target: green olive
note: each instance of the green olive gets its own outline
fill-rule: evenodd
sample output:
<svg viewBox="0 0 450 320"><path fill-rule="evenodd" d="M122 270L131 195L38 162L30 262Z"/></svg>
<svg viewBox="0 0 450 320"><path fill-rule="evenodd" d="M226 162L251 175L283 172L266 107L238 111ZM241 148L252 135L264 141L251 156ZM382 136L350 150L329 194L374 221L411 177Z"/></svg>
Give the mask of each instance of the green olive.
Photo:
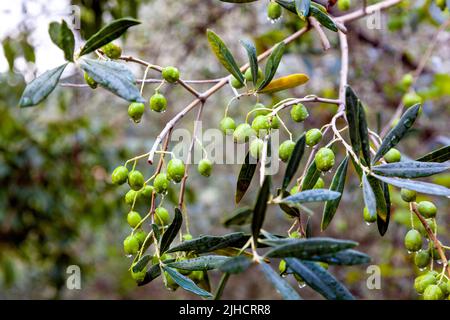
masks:
<svg viewBox="0 0 450 320"><path fill-rule="evenodd" d="M128 173L128 169L124 166L120 166L116 168L115 168L111 176L111 180L113 184L119 185L123 184L127 181L129 172Z"/></svg>
<svg viewBox="0 0 450 320"><path fill-rule="evenodd" d="M170 160L167 166L167 177L171 180L177 183L181 182L185 174L185 166L183 161L175 158Z"/></svg>
<svg viewBox="0 0 450 320"><path fill-rule="evenodd" d="M157 225L162 226L168 225L170 222L170 217L169 213L166 209L162 207L158 207L155 211L155 213L154 220Z"/></svg>
<svg viewBox="0 0 450 320"><path fill-rule="evenodd" d="M422 247L423 242L420 233L416 230L413 229L408 231L405 237L404 242L406 249L413 252L419 251Z"/></svg>
<svg viewBox="0 0 450 320"><path fill-rule="evenodd" d="M169 66L162 69L162 76L164 79L165 80L170 83L175 83L179 80L180 76L180 72L179 71L176 67Z"/></svg>
<svg viewBox="0 0 450 320"><path fill-rule="evenodd" d="M170 183L170 182L165 173L159 173L155 178L153 183L154 191L157 193L164 193L168 190Z"/></svg>
<svg viewBox="0 0 450 320"><path fill-rule="evenodd" d="M163 94L157 93L155 93L150 99L150 108L154 111L158 112L162 112L166 110L167 106L167 101Z"/></svg>
<svg viewBox="0 0 450 320"><path fill-rule="evenodd" d="M401 159L401 154L397 149L393 148L391 148L383 157L386 162L389 163L399 162Z"/></svg>
<svg viewBox="0 0 450 320"><path fill-rule="evenodd" d="M422 201L418 204L417 208L420 214L426 218L432 218L436 217L437 209L435 205L432 202L428 201Z"/></svg>
<svg viewBox="0 0 450 320"><path fill-rule="evenodd" d="M335 158L334 153L331 149L327 148L320 148L314 157L316 166L319 171L327 171L331 169L334 166L335 162Z"/></svg>
<svg viewBox="0 0 450 320"><path fill-rule="evenodd" d="M121 47L111 42L103 46L101 49L105 54L105 55L111 59L117 59L121 57L122 51Z"/></svg>
<svg viewBox="0 0 450 320"><path fill-rule="evenodd" d="M130 211L127 216L127 221L131 228L135 228L140 223L142 219L139 213L135 211Z"/></svg>
<svg viewBox="0 0 450 320"><path fill-rule="evenodd" d="M300 103L295 105L294 105L291 110L290 113L292 120L296 122L301 122L305 121L308 117L309 115L308 111L304 105Z"/></svg>
<svg viewBox="0 0 450 320"><path fill-rule="evenodd" d="M211 175L212 169L213 166L211 161L208 159L201 159L199 163L197 169L199 173L203 176L208 177Z"/></svg>
<svg viewBox="0 0 450 320"><path fill-rule="evenodd" d="M291 140L285 140L279 147L278 154L280 159L284 162L287 162L289 159L295 147L295 142L294 142Z"/></svg>
<svg viewBox="0 0 450 320"><path fill-rule="evenodd" d="M131 189L136 190L136 191L141 189L143 187L144 183L144 177L141 172L137 171L138 170L134 170L128 173L128 183Z"/></svg>

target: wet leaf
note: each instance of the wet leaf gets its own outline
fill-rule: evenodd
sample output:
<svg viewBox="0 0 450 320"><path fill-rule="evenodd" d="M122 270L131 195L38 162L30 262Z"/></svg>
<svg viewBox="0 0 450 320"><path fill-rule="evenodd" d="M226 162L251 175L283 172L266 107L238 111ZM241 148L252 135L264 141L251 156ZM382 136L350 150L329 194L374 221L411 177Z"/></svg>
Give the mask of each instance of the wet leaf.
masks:
<svg viewBox="0 0 450 320"><path fill-rule="evenodd" d="M217 269L224 263L230 259L229 257L217 255L206 255L208 256L203 256L195 258L185 260L181 260L167 264L169 267L178 269L194 271L197 270L210 270Z"/></svg>
<svg viewBox="0 0 450 320"><path fill-rule="evenodd" d="M286 189L292 179L295 175L297 171L305 150L306 142L305 134L302 134L297 140L293 151L288 161L288 162L283 180L282 189Z"/></svg>
<svg viewBox="0 0 450 320"><path fill-rule="evenodd" d="M286 43L282 42L275 46L270 56L269 57L265 67L265 77L264 79L258 88L258 91L260 91L269 85L275 75L276 72L283 56L285 48L285 44Z"/></svg>
<svg viewBox="0 0 450 320"><path fill-rule="evenodd" d="M301 300L301 298L295 290L282 278L267 264L263 262L259 266L260 269L266 277L272 284L281 295L284 300Z"/></svg>
<svg viewBox="0 0 450 320"><path fill-rule="evenodd" d="M269 199L270 195L271 178L270 176L266 176L263 184L258 193L258 194L255 206L253 210L253 215L251 227L253 236L255 243L256 243L265 218L267 207L267 203Z"/></svg>
<svg viewBox="0 0 450 320"><path fill-rule="evenodd" d="M408 178L412 178L427 177L439 173L446 171L450 168L450 164L448 163L429 162L409 161L404 161L402 162L383 164L373 167L373 172L381 175L391 177Z"/></svg>
<svg viewBox="0 0 450 320"><path fill-rule="evenodd" d="M176 271L176 270L166 266L163 266L163 270L167 272L174 281L181 287L185 290L205 298L211 298L212 294L201 288L196 285L192 280Z"/></svg>
<svg viewBox="0 0 450 320"><path fill-rule="evenodd" d="M236 274L241 273L248 269L252 263L252 262L253 261L246 257L242 256L239 256L231 258L223 263L219 268L220 271L232 274Z"/></svg>
<svg viewBox="0 0 450 320"><path fill-rule="evenodd" d="M258 79L258 61L255 46L250 41L244 40L240 40L241 44L243 45L247 52L248 57L252 76L253 84L254 82L255 86Z"/></svg>
<svg viewBox="0 0 450 320"><path fill-rule="evenodd" d="M162 254L168 250L171 244L176 237L181 228L183 220L182 214L180 210L177 208L175 208L175 213L174 218L172 222L162 236L160 247L160 254Z"/></svg>
<svg viewBox="0 0 450 320"><path fill-rule="evenodd" d="M50 23L49 28L49 34L51 39L53 43L63 50L65 59L72 62L75 60L73 58L75 42L74 36L67 24L63 19L61 23L54 22Z"/></svg>
<svg viewBox="0 0 450 320"><path fill-rule="evenodd" d="M235 203L239 203L245 194L249 187L257 167L257 163L252 163L249 152L248 152L244 163L242 166L238 177L235 198Z"/></svg>
<svg viewBox="0 0 450 320"><path fill-rule="evenodd" d="M447 146L446 146L431 152L417 159L417 161L426 162L438 162L440 163L445 162L450 160L450 145L449 145Z"/></svg>
<svg viewBox="0 0 450 320"><path fill-rule="evenodd" d="M250 223L253 212L253 209L249 207L241 207L243 208L238 208L231 213L223 222L223 226L229 227L235 225L241 225L245 224Z"/></svg>
<svg viewBox="0 0 450 320"><path fill-rule="evenodd" d="M446 188L446 187L435 184L414 180L414 181L406 179L397 178L385 177L379 175L373 174L374 177L388 184L395 186L399 188L403 188L416 191L416 192L434 195L439 196L443 196L450 197L450 189Z"/></svg>

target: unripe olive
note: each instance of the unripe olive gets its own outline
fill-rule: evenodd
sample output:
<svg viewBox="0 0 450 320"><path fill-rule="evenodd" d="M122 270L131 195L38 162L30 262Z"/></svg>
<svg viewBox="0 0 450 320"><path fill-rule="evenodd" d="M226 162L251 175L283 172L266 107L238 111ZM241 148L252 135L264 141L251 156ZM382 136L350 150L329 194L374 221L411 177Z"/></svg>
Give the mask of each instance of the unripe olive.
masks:
<svg viewBox="0 0 450 320"><path fill-rule="evenodd" d="M111 176L111 180L113 184L119 185L123 184L127 181L128 177L128 169L124 166L117 166L119 167L115 168Z"/></svg>
<svg viewBox="0 0 450 320"><path fill-rule="evenodd" d="M402 101L403 105L407 108L411 108L410 107L419 103L422 103L422 99L417 93L413 92L409 92L404 95Z"/></svg>
<svg viewBox="0 0 450 320"><path fill-rule="evenodd" d="M134 235L135 237L138 241L140 246L142 246L147 236L147 234L144 230L141 230L137 231Z"/></svg>
<svg viewBox="0 0 450 320"><path fill-rule="evenodd" d="M339 10L344 11L345 11L349 10L351 5L351 1L349 0L338 0L338 6Z"/></svg>
<svg viewBox="0 0 450 320"><path fill-rule="evenodd" d="M406 202L412 202L416 200L416 191L412 190L405 189L401 189L401 198Z"/></svg>
<svg viewBox="0 0 450 320"><path fill-rule="evenodd" d="M267 9L267 14L268 18L272 20L276 20L280 18L282 14L282 9L280 5L278 3L270 1L268 6Z"/></svg>
<svg viewBox="0 0 450 320"><path fill-rule="evenodd" d="M442 292L444 296L446 296L450 293L449 288L450 290L449 285L449 284L445 279L444 277L442 280L443 281L438 282L438 285Z"/></svg>
<svg viewBox="0 0 450 320"><path fill-rule="evenodd" d="M371 214L366 206L363 211L364 221L366 221L368 223L373 223L377 221L377 216L376 212Z"/></svg>
<svg viewBox="0 0 450 320"><path fill-rule="evenodd" d="M263 140L259 139L254 139L250 144L249 151L251 156L257 159L261 157L262 152L264 144Z"/></svg>
<svg viewBox="0 0 450 320"><path fill-rule="evenodd" d="M252 136L256 136L256 133L249 124L245 123L244 123L237 126L233 134L234 141L237 143L241 143L248 142L249 140Z"/></svg>
<svg viewBox="0 0 450 320"><path fill-rule="evenodd" d="M313 189L323 189L325 185L324 181L323 179L319 177L317 181L313 187Z"/></svg>
<svg viewBox="0 0 450 320"><path fill-rule="evenodd" d="M155 213L154 220L157 225L162 226L168 225L170 222L170 217L169 213L166 209L162 207L158 207L155 211Z"/></svg>
<svg viewBox="0 0 450 320"><path fill-rule="evenodd" d="M441 289L438 285L436 285L432 284L434 285L429 285L425 290L423 294L424 301L425 300L439 300L444 298L444 295Z"/></svg>
<svg viewBox="0 0 450 320"><path fill-rule="evenodd" d="M428 266L431 260L430 254L428 250L421 250L417 252L416 251L414 259L415 265L419 268L424 268Z"/></svg>
<svg viewBox="0 0 450 320"><path fill-rule="evenodd" d="M256 117L255 118L252 123L252 129L258 134L260 134L261 131L264 131L261 133L265 133L269 130L270 126L269 120L267 116L261 115L260 115Z"/></svg>
<svg viewBox="0 0 450 320"><path fill-rule="evenodd" d="M280 260L279 265L279 271L280 275L282 275L286 272L287 268L286 261L284 260Z"/></svg>
<svg viewBox="0 0 450 320"><path fill-rule="evenodd" d="M231 135L234 131L236 129L236 125L234 119L230 117L224 117L220 122L220 128L224 134L229 135Z"/></svg>
<svg viewBox="0 0 450 320"><path fill-rule="evenodd" d="M270 128L273 129L279 129L280 127L280 122L277 116L273 115L275 116L268 116L268 119L270 124Z"/></svg>
<svg viewBox="0 0 450 320"><path fill-rule="evenodd" d="M167 106L167 101L163 94L157 93L155 93L150 99L150 108L154 111L158 112L162 112L166 110Z"/></svg>
<svg viewBox="0 0 450 320"><path fill-rule="evenodd" d="M251 68L248 68L245 73L244 76L247 81L247 82L252 81L253 81L253 79L252 75ZM258 67L257 77L258 77L257 81L263 77L263 73L261 69L259 68Z"/></svg>
<svg viewBox="0 0 450 320"><path fill-rule="evenodd" d="M424 293L425 289L429 286L437 283L436 277L433 275L429 273L427 273L416 278L414 282L414 287L417 293L421 294Z"/></svg>
<svg viewBox="0 0 450 320"><path fill-rule="evenodd" d="M307 131L306 134L305 139L306 137L306 144L311 147L314 146L320 142L322 138L322 133L319 129L315 128Z"/></svg>
<svg viewBox="0 0 450 320"><path fill-rule="evenodd" d="M438 249L435 247L434 247L431 249L433 260L439 260L441 259Z"/></svg>
<svg viewBox="0 0 450 320"><path fill-rule="evenodd" d="M136 123L139 123L145 110L145 105L142 103L134 102L129 105L128 112L129 117Z"/></svg>
<svg viewBox="0 0 450 320"><path fill-rule="evenodd" d="M189 241L193 239L193 236L190 234L184 234L183 237L183 241Z"/></svg>
<svg viewBox="0 0 450 320"><path fill-rule="evenodd" d="M136 201L137 201L140 195L140 191L130 190L125 194L125 203L129 205L132 205L136 197Z"/></svg>
<svg viewBox="0 0 450 320"><path fill-rule="evenodd" d="M414 80L413 75L409 73L407 74L406 74L402 77L401 84L403 87L407 89L408 88L411 86Z"/></svg>
<svg viewBox="0 0 450 320"><path fill-rule="evenodd" d="M252 114L255 118L261 115L267 115L272 111L268 110L261 110L264 109L269 109L264 104L260 103L256 103L252 109L256 111L252 111Z"/></svg>
<svg viewBox="0 0 450 320"><path fill-rule="evenodd" d="M212 169L212 162L208 159L205 158L205 159L200 160L200 161L197 168L198 172L203 176L208 177L211 175Z"/></svg>
<svg viewBox="0 0 450 320"><path fill-rule="evenodd" d="M92 77L91 78L87 72L84 72L84 77L85 81L89 86L90 88L95 89L97 88L98 84Z"/></svg>
<svg viewBox="0 0 450 320"><path fill-rule="evenodd" d="M137 238L135 236L131 235L127 237L126 237L123 243L124 247L124 250L127 255L133 255L137 253L139 249L139 242Z"/></svg>
<svg viewBox="0 0 450 320"><path fill-rule="evenodd" d="M184 177L185 171L185 166L183 161L175 158L170 160L167 166L167 177L171 180L177 183L181 182L182 178Z"/></svg>
<svg viewBox="0 0 450 320"><path fill-rule="evenodd" d="M121 57L122 51L121 47L111 42L107 44L102 47L102 51L106 54L105 55L111 59L117 59Z"/></svg>
<svg viewBox="0 0 450 320"><path fill-rule="evenodd" d="M393 148L391 148L383 157L386 162L389 163L399 162L401 159L401 154L397 149Z"/></svg>
<svg viewBox="0 0 450 320"><path fill-rule="evenodd" d="M163 262L167 260L172 260L173 258L173 256L167 253L164 253L160 258L161 261ZM152 258L152 263L153 265L158 264L159 264L159 260L157 256L155 254Z"/></svg>
<svg viewBox="0 0 450 320"><path fill-rule="evenodd" d="M168 271L164 271L164 276L166 280L165 284L168 290L175 291L179 286L176 282L167 272Z"/></svg>
<svg viewBox="0 0 450 320"><path fill-rule="evenodd" d="M436 229L437 227L434 219L426 219L426 221L428 225L433 232L434 234L436 231ZM420 224L418 230L419 228L419 231L423 236L428 238L429 237L427 232L425 228L424 228L422 224Z"/></svg>
<svg viewBox="0 0 450 320"><path fill-rule="evenodd" d="M164 173L159 173L155 178L153 185L155 193L165 193L169 187L170 182L168 179L166 174Z"/></svg>
<svg viewBox="0 0 450 320"><path fill-rule="evenodd" d="M299 186L295 185L295 186L291 188L290 193L292 195L297 194L299 191Z"/></svg>
<svg viewBox="0 0 450 320"><path fill-rule="evenodd" d="M278 151L279 157L283 162L287 162L291 155L295 147L295 142L294 142L291 140L286 140L279 146L279 150Z"/></svg>
<svg viewBox="0 0 450 320"><path fill-rule="evenodd" d="M135 211L130 211L127 216L127 221L131 228L135 228L141 221L142 219L139 213Z"/></svg>
<svg viewBox="0 0 450 320"><path fill-rule="evenodd" d="M140 196L146 200L150 200L152 198L152 194L154 189L154 187L150 185L145 185L140 192Z"/></svg>
<svg viewBox="0 0 450 320"><path fill-rule="evenodd" d="M178 81L180 77L180 73L178 69L177 68L172 66L169 66L162 69L162 76L164 79L165 80L170 83L174 83Z"/></svg>
<svg viewBox="0 0 450 320"><path fill-rule="evenodd" d="M315 156L315 162L316 166L319 171L327 171L331 169L334 166L335 160L334 152L331 149L327 148L322 148L320 149L319 149Z"/></svg>
<svg viewBox="0 0 450 320"><path fill-rule="evenodd" d="M139 283L143 281L144 280L146 275L146 272L145 267L143 270L135 272L134 273L133 268L132 266L130 273L131 271L131 276L133 279L134 280Z"/></svg>
<svg viewBox="0 0 450 320"><path fill-rule="evenodd" d="M242 83L237 79L233 76L231 76L231 80L230 82L232 87L236 88L234 89L239 89L245 86L244 85L243 83Z"/></svg>
<svg viewBox="0 0 450 320"><path fill-rule="evenodd" d="M299 231L294 231L289 234L289 238L297 239L301 238L301 235Z"/></svg>
<svg viewBox="0 0 450 320"><path fill-rule="evenodd" d="M302 122L307 119L309 115L308 111L304 105L300 103L295 105L294 105L291 110L290 113L292 120L296 122Z"/></svg>
<svg viewBox="0 0 450 320"><path fill-rule="evenodd" d="M431 202L429 201L421 201L420 203L419 201L417 208L420 214L426 218L433 218L436 216L437 210L436 206Z"/></svg>
<svg viewBox="0 0 450 320"><path fill-rule="evenodd" d="M203 271L199 270L196 270L191 272L188 277L193 281L196 283L197 283L201 282L204 278L204 274Z"/></svg>
<svg viewBox="0 0 450 320"><path fill-rule="evenodd" d="M143 187L144 183L144 178L141 172L140 172L136 170L132 170L128 175L128 183L131 188L131 189L136 190L136 191L141 189Z"/></svg>
<svg viewBox="0 0 450 320"><path fill-rule="evenodd" d="M423 241L422 243L422 238L419 232L418 231L413 229L408 231L405 237L404 242L406 249L413 252L419 251L422 247Z"/></svg>
<svg viewBox="0 0 450 320"><path fill-rule="evenodd" d="M317 262L318 265L327 270L329 269L329 264L324 262Z"/></svg>
<svg viewBox="0 0 450 320"><path fill-rule="evenodd" d="M446 0L436 0L436 4L443 12L446 9L447 5L447 4Z"/></svg>

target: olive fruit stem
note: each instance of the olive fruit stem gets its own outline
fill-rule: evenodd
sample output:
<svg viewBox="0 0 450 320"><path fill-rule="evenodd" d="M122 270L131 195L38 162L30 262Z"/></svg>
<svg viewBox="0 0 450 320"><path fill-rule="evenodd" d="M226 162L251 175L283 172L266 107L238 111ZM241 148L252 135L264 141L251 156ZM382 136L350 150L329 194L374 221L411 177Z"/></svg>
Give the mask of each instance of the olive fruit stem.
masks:
<svg viewBox="0 0 450 320"><path fill-rule="evenodd" d="M150 68L150 65L148 65L145 70L143 78L144 81L142 81L140 91L141 96L142 96L144 87L145 85L145 81L147 77L148 72Z"/></svg>

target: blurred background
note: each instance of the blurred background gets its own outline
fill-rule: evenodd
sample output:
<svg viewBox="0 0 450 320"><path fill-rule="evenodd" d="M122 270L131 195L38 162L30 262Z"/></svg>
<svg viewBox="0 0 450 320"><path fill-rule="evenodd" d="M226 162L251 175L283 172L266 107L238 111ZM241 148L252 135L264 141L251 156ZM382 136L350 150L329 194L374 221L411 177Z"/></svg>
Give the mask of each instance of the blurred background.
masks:
<svg viewBox="0 0 450 320"><path fill-rule="evenodd" d="M168 112L156 114L147 110L141 123L137 126L128 119L126 103L103 89L60 87L44 102L35 108L19 109L18 101L26 83L42 72L63 63L63 53L51 43L47 31L50 21L68 20L74 4L80 9L80 30L75 30L77 46L111 19L130 16L140 19L142 24L129 30L119 41L125 55L132 55L162 66L175 65L181 70L183 79L211 79L226 75L209 50L205 35L206 28L211 28L224 39L240 63L246 62L246 54L237 41L243 38L253 39L260 53L300 28L302 24L296 16L285 11L281 20L273 23L266 18L266 0L247 5L226 4L216 0L191 0L179 1L150 0L80 1L0 1L1 31L0 72L0 299L197 299L181 289L175 292L168 292L159 279L143 287L136 287L128 272L130 260L123 255L122 240L130 231L125 219L127 211L123 199L128 187L116 188L109 183L112 169L135 155L145 153L168 120L192 100L190 94L175 86L165 86L162 90L169 100ZM388 122L406 91L399 83L403 75L415 69L439 26L450 14L437 8L433 1L407 1L383 14L380 29L368 29L365 20L349 24L350 67L349 82L367 107L370 127L376 131ZM400 200L398 189L393 189L393 220L386 235L380 238L375 225L367 226L362 220L362 194L352 167L340 208L329 229L320 233L321 206L312 206L314 235L331 236L359 241L359 250L369 254L382 271L381 290L368 290L366 266L329 268L359 299L413 299L418 298L412 287L416 272L412 258L403 247L403 239L409 220L407 205ZM450 33L444 31L415 89L425 102L422 115L414 128L398 147L405 157L415 158L449 143L450 87ZM333 48L324 53L316 33L310 32L289 46L279 70L280 74L307 73L311 80L306 86L278 96L262 97L267 106L286 97L314 94L333 98L337 96L340 62L336 34L328 33ZM221 225L222 218L234 209L234 192L239 165L216 165L211 179L203 178L193 170L188 183L187 198L191 232L195 236L231 232ZM277 292L252 269L241 275L231 277L223 297L230 299L279 299ZM287 111L283 116L296 137L306 130L327 124L336 110L333 105L310 105L310 118L303 124L290 122ZM226 105L234 94L227 86L210 99L205 106L203 128L217 127ZM449 199L428 198L438 205L439 236L442 242L449 244ZM284 234L291 225L279 209L271 208L264 229ZM68 290L66 268L70 265L81 266L82 290ZM229 110L240 123L256 101L243 99ZM82 75L76 68L66 68L61 83L83 83ZM450 173L443 173L428 180L450 187ZM194 114L189 114L179 126L191 130ZM149 177L155 169L143 162L137 166ZM300 293L305 297L320 299L318 295L304 287ZM252 205L256 192L248 192L242 203ZM144 68L129 65L138 79L143 76ZM146 85L143 97L150 98L156 86ZM168 202L176 200L179 186L170 191ZM214 287L220 274L210 272ZM323 177L328 187L332 177L330 173ZM343 158L343 150L338 150L338 162ZM208 88L204 85L198 85L200 91ZM332 14L342 15L336 8ZM258 189L254 179L252 189Z"/></svg>

